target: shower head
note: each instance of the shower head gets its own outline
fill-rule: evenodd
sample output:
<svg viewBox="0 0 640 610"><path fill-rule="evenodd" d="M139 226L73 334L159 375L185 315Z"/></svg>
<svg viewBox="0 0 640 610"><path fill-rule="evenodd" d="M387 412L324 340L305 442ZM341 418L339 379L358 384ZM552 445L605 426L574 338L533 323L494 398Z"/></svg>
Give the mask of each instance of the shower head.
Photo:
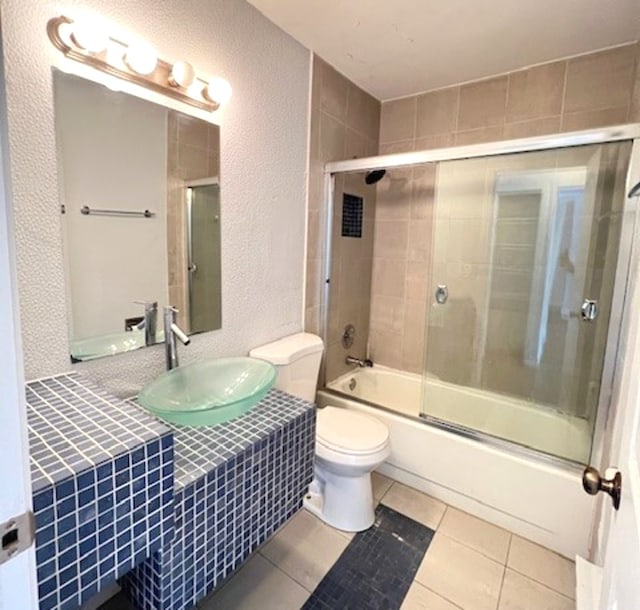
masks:
<svg viewBox="0 0 640 610"><path fill-rule="evenodd" d="M366 173L365 178L365 182L367 185L371 185L375 184L379 181L384 177L386 173L386 169L376 169L378 170L373 170Z"/></svg>

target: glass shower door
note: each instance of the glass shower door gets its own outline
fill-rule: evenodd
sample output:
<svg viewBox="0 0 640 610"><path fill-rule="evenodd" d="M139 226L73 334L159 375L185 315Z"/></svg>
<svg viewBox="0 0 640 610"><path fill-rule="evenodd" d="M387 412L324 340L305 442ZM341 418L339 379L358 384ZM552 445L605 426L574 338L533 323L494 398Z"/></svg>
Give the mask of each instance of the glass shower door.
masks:
<svg viewBox="0 0 640 610"><path fill-rule="evenodd" d="M220 234L220 189L218 183L198 186L189 187L187 201L189 296L189 310L190 332L195 333L221 328L221 295Z"/></svg>
<svg viewBox="0 0 640 610"><path fill-rule="evenodd" d="M506 440L555 456L579 462L588 461L599 398L625 200L624 187L631 143L624 142L443 162L438 167L434 216L432 286L428 311L425 364L422 387L422 416Z"/></svg>

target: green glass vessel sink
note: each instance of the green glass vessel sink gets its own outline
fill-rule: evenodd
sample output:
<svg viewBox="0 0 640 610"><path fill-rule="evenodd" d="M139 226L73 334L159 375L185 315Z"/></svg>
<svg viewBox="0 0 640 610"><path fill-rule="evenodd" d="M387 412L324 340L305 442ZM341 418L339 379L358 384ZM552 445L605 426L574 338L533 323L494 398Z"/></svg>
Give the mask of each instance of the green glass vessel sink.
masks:
<svg viewBox="0 0 640 610"><path fill-rule="evenodd" d="M180 425L197 426L207 426L222 423L246 413L264 397L274 385L277 372L273 365L265 361L247 357L236 357L208 360L180 367L164 373L143 387L138 397L138 403L156 416L167 421Z"/></svg>

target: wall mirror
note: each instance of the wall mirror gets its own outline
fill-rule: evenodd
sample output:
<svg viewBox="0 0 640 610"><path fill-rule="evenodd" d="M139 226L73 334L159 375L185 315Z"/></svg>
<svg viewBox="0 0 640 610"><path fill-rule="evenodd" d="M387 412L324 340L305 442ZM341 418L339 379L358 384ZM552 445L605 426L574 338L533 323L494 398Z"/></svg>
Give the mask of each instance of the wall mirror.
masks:
<svg viewBox="0 0 640 610"><path fill-rule="evenodd" d="M167 304L178 309L177 322L189 335L221 328L219 126L69 74L54 70L55 121L61 184L61 203L71 354L74 362L132 350L164 340L162 309ZM157 321L145 313L145 304L157 304Z"/></svg>

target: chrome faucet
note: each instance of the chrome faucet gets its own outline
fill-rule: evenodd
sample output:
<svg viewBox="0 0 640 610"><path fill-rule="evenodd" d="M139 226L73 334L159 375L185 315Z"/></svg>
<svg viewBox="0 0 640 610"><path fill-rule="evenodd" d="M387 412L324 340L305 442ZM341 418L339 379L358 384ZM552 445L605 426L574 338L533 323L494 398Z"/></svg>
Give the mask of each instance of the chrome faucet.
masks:
<svg viewBox="0 0 640 610"><path fill-rule="evenodd" d="M164 338L165 344L166 366L168 371L179 366L176 337L186 346L190 343L190 339L180 328L176 322L176 315L178 310L171 306L164 307Z"/></svg>
<svg viewBox="0 0 640 610"><path fill-rule="evenodd" d="M372 360L368 358L364 359L361 359L348 355L345 360L346 364L352 365L354 364L360 367L373 367L374 364Z"/></svg>
<svg viewBox="0 0 640 610"><path fill-rule="evenodd" d="M142 321L132 327L139 330L145 329L145 345L149 346L156 344L158 301L134 301L134 303L144 305L144 317Z"/></svg>

